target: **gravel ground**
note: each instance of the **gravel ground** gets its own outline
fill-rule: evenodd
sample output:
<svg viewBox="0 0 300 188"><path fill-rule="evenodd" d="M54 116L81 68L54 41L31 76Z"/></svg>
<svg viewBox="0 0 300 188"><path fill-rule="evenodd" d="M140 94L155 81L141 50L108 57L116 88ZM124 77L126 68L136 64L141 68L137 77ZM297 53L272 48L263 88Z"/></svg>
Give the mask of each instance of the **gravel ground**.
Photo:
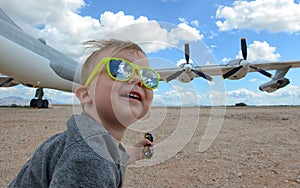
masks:
<svg viewBox="0 0 300 188"><path fill-rule="evenodd" d="M300 107L293 107L279 106L277 107L232 107L217 109L218 115L210 107L162 108L152 108L150 114L141 122L130 128L124 138L124 144L130 145L143 137L143 132L152 131L156 144L156 152L152 159L142 161L127 168L124 187L300 187ZM72 106L55 106L49 109L11 108L0 108L1 117L0 122L0 187L6 187L15 176L24 163L29 159L35 149L45 140L52 135L65 130L66 121L73 112ZM214 133L218 133L211 146L203 152L199 151L200 142L205 135L206 127L213 126ZM218 132L218 125L223 125Z"/></svg>

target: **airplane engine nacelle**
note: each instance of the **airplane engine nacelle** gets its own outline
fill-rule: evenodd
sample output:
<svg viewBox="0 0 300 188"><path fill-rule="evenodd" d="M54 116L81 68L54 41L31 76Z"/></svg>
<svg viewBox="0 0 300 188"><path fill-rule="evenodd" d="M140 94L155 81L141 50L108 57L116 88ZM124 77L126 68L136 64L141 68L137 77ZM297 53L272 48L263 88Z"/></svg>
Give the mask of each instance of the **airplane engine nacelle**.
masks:
<svg viewBox="0 0 300 188"><path fill-rule="evenodd" d="M249 62L245 60L237 59L238 60L233 60L228 63L228 65L233 66L237 66L235 67L242 66L239 70L227 78L228 79L233 80L237 80L245 77L249 71Z"/></svg>
<svg viewBox="0 0 300 188"><path fill-rule="evenodd" d="M195 75L196 74L192 72L193 66L190 62L190 64L183 63L179 65L178 66L179 69L183 69L184 71L181 75L177 77L177 80L183 83L187 83L192 81L194 79Z"/></svg>
<svg viewBox="0 0 300 188"><path fill-rule="evenodd" d="M194 77L192 74L194 73L190 72L192 73L184 73L186 72L182 73L179 77L178 75L177 80L183 83L187 83L192 81Z"/></svg>
<svg viewBox="0 0 300 188"><path fill-rule="evenodd" d="M276 90L281 88L284 87L290 83L289 79L285 78L279 78L281 79L272 80L259 86L259 88L261 91L265 91L269 93L276 91Z"/></svg>

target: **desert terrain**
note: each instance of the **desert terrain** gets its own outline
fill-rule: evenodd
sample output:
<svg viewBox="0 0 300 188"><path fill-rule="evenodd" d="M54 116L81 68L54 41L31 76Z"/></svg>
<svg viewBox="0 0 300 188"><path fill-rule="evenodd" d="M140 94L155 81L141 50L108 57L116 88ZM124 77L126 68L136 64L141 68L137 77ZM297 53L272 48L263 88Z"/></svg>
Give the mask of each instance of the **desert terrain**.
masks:
<svg viewBox="0 0 300 188"><path fill-rule="evenodd" d="M152 159L141 161L135 165L129 166L126 172L124 187L300 187L300 106L276 106L274 107L230 107L218 109L214 113L212 107L172 107L166 108L152 107L145 120L136 125L125 134L124 143L130 145L143 138L143 131L152 131L157 147L156 152ZM0 122L0 187L6 187L15 176L22 166L30 157L35 149L50 136L66 129L66 121L73 112L73 106L54 106L49 109L15 108L0 108L1 117ZM216 137L211 145L203 151L199 151L199 146L208 126L214 126ZM214 118L218 119L221 123L217 121L214 122ZM176 152L170 153L171 149ZM221 127L220 132L217 127Z"/></svg>

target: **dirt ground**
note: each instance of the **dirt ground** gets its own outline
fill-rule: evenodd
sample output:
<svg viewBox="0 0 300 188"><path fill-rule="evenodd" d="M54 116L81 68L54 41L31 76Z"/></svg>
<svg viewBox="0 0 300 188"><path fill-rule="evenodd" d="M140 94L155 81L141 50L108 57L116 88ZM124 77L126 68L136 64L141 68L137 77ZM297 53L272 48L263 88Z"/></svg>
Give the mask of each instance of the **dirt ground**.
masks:
<svg viewBox="0 0 300 188"><path fill-rule="evenodd" d="M216 117L223 121L221 129L211 146L203 152L199 152L199 145L207 127L212 125L212 111L211 107L161 108L151 108L151 116L146 117L142 127L137 125L126 133L124 143L129 145L143 137L141 129L150 129L154 137L157 147L155 155L150 159L127 168L124 187L300 187L300 107L289 107L280 106L276 107L226 107L224 116L219 114ZM45 140L52 135L65 130L66 121L73 112L72 106L54 106L53 108L47 109L15 108L0 108L0 187L6 187L15 176L24 163L29 159L35 149ZM175 150L176 154L170 154L168 150ZM177 139L171 141L167 139L172 137Z"/></svg>

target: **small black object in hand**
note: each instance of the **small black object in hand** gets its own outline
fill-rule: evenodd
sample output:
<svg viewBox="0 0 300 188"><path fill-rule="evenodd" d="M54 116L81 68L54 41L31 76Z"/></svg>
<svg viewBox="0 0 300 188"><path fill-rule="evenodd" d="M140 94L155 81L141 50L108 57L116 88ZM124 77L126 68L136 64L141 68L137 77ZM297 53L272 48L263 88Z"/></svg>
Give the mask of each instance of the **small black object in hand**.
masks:
<svg viewBox="0 0 300 188"><path fill-rule="evenodd" d="M150 150L151 145L149 144L147 144L144 148L144 156L148 159L150 159L152 156L152 154ZM149 141L153 142L153 137L151 133L147 132L147 134L146 132L144 138L149 140Z"/></svg>

